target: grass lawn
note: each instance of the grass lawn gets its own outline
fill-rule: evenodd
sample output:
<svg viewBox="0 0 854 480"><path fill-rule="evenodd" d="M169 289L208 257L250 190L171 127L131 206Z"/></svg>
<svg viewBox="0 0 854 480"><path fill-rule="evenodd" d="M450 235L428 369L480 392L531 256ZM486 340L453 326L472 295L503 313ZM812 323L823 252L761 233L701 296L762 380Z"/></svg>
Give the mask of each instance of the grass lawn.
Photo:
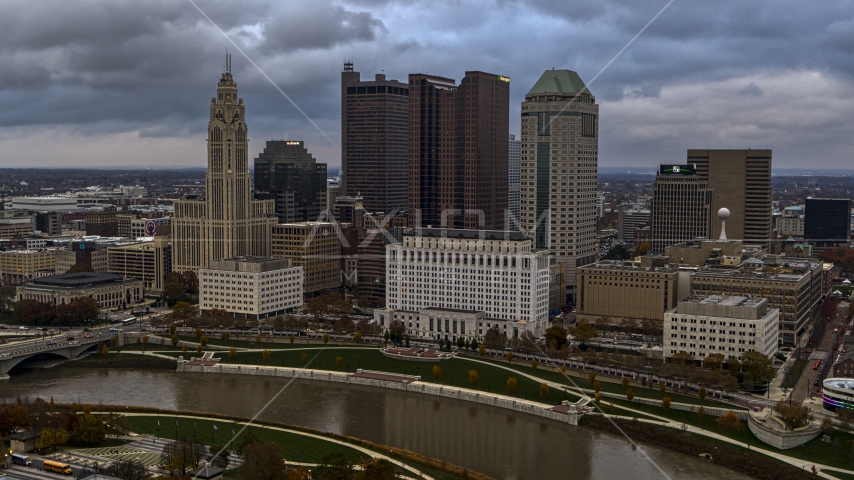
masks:
<svg viewBox="0 0 854 480"><path fill-rule="evenodd" d="M131 343L132 344L127 344L120 349L123 351L135 351L158 352L181 352L183 348L179 347L174 347L170 345L160 345L149 343L144 349L141 344ZM195 352L195 350L191 348L190 352Z"/></svg>
<svg viewBox="0 0 854 480"><path fill-rule="evenodd" d="M854 480L854 475L847 474L833 471L823 471L823 473L830 475L841 480Z"/></svg>
<svg viewBox="0 0 854 480"><path fill-rule="evenodd" d="M208 335L208 343L212 345L252 349L288 349L299 348L324 347L322 340L313 340L309 343L306 337L296 337L293 344L289 343L286 338L274 337L283 341L279 342L267 342L271 337L262 337L262 343L255 343L255 336L241 336L238 340L234 334L229 341L223 340L218 336ZM380 348L382 344L373 343L337 342L331 339L327 346L363 347ZM198 339L193 335L189 336L185 335L178 335L179 339L184 341L197 343ZM166 338L170 338L169 333L160 335Z"/></svg>
<svg viewBox="0 0 854 480"><path fill-rule="evenodd" d="M787 388L794 388L797 382L800 378L809 360L799 359L800 360L795 360L795 362L787 373L780 387Z"/></svg>
<svg viewBox="0 0 854 480"><path fill-rule="evenodd" d="M711 406L717 406L723 408L742 409L744 408L708 399L700 403L699 397L675 393L669 388L663 396L658 388L654 389L633 385L631 386L636 397L643 397L659 400L665 396L669 396L673 402ZM517 362L511 363L492 360L483 358L486 361L545 379L571 386L572 384L556 372L530 368L528 363L523 364ZM597 376L602 386L602 391L611 393L624 394L625 392L621 384L612 382ZM594 389L586 375L582 378L570 375L580 388Z"/></svg>
<svg viewBox="0 0 854 480"><path fill-rule="evenodd" d="M196 440L203 444L221 447L230 440L234 443L230 448L236 448L240 443L243 436L250 432L262 442L273 441L278 445L284 458L289 461L315 463L319 462L323 456L332 451L342 451L350 461L356 463L365 455L355 449L329 441L289 432L285 432L257 425L250 426L239 436L232 437L231 431L239 432L244 424L218 419L213 420L209 418L199 417L195 420L188 418L177 418L178 437L193 438L194 423L196 427ZM158 418L160 422L160 437L166 439L175 439L176 418L166 415L158 416L134 416L130 414L128 420L131 431L143 434L156 435ZM212 425L216 426L218 430L213 430ZM213 441L211 436L213 431Z"/></svg>

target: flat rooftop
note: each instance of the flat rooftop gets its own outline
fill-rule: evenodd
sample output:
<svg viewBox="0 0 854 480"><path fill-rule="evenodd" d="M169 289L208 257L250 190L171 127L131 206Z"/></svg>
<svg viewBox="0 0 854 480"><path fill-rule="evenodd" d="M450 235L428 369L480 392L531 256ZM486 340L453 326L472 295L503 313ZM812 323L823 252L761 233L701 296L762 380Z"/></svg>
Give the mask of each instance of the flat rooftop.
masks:
<svg viewBox="0 0 854 480"><path fill-rule="evenodd" d="M412 228L404 231L403 236L437 238L465 239L478 240L476 239L491 240L508 240L519 241L528 240L528 238L524 233L517 231L476 230L456 229L428 228Z"/></svg>
<svg viewBox="0 0 854 480"><path fill-rule="evenodd" d="M28 286L63 288L76 288L113 283L121 283L126 280L120 275L104 273L82 272L78 272L44 277L33 280Z"/></svg>
<svg viewBox="0 0 854 480"><path fill-rule="evenodd" d="M766 299L755 297L733 296L711 295L692 295L680 301L681 302L702 304L707 305L738 306L755 308L762 304Z"/></svg>

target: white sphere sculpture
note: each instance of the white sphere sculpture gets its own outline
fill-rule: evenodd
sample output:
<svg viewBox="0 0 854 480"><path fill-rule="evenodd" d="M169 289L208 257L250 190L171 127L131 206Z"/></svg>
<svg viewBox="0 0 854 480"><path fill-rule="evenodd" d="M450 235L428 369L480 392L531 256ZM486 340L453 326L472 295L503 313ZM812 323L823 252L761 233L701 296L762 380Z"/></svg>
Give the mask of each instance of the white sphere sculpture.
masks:
<svg viewBox="0 0 854 480"><path fill-rule="evenodd" d="M725 227L726 220L730 217L730 211L726 208L722 208L718 210L718 216L721 221L721 229L720 240L727 240L726 234Z"/></svg>

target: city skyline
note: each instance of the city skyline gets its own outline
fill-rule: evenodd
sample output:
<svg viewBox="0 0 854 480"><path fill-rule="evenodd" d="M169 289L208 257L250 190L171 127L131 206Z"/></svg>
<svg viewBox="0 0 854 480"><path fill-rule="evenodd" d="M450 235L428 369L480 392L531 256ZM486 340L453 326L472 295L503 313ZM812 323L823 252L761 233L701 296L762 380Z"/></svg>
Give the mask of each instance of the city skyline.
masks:
<svg viewBox="0 0 854 480"><path fill-rule="evenodd" d="M820 9L794 19L761 5L722 4L718 9L675 3L594 83L603 112L601 166L653 167L661 162L678 162L686 148L767 148L776 151L775 165L795 168L805 159L821 159L822 167L844 167L850 150L841 132L850 130L851 106L845 100L854 89L844 44L852 7ZM261 2L237 16L228 4L212 7L209 16L319 125L322 135L238 53L234 65L248 103L259 106L249 155L257 155L268 138L303 139L321 163L339 167L340 109L338 100L341 59L351 59L366 76L384 72L388 78L404 79L412 73L453 75L460 65L484 71L498 71L511 78L509 133L519 134L519 109L526 89L545 68L570 69L591 79L661 5L650 3L634 5L599 4L568 11L543 4L495 5L485 17L474 19L475 5L461 4L453 23L417 5L388 4L395 8L373 11L359 3L334 4L327 9L298 4L286 7ZM154 165L204 166L198 146L203 140L204 79L221 71L221 54L230 44L191 5L119 5L107 12L82 17L71 11L50 18L78 18L64 25L64 36L53 36L51 19L36 27L28 17L10 16L3 34L7 52L28 54L6 64L15 66L0 75L0 98L6 99L12 113L0 123L0 146L7 152L0 166L46 166L60 158L67 166ZM780 108L798 108L803 103L804 119L780 114ZM318 31L303 31L319 12L326 10ZM791 85L799 85L810 94L791 98ZM436 32L430 41L419 35L422 30ZM560 45L578 45L570 55ZM538 49L524 49L523 44L539 44Z"/></svg>

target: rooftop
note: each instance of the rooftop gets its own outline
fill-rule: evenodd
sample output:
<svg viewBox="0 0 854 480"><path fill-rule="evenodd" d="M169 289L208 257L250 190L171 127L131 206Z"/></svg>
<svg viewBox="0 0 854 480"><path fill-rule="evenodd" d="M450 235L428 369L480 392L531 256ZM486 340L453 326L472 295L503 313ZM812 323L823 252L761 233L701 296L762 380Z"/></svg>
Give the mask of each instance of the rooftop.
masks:
<svg viewBox="0 0 854 480"><path fill-rule="evenodd" d="M33 280L32 284L40 286L62 287L69 288L77 288L85 286L110 283L121 283L125 279L120 275L102 273L82 272L76 273L69 273L44 277Z"/></svg>
<svg viewBox="0 0 854 480"><path fill-rule="evenodd" d="M519 241L528 240L524 233L517 231L474 230L454 229L422 228L423 229L412 228L407 230L402 234L405 236L414 236L434 238L474 239L491 240L508 240Z"/></svg>
<svg viewBox="0 0 854 480"><path fill-rule="evenodd" d="M550 93L573 94L579 93L587 87L576 72L569 70L547 70L542 74L540 78L527 94L530 95L544 93Z"/></svg>
<svg viewBox="0 0 854 480"><path fill-rule="evenodd" d="M760 298L737 296L707 295L692 295L680 301L683 302L727 306L739 306L755 308L759 306L766 299Z"/></svg>

